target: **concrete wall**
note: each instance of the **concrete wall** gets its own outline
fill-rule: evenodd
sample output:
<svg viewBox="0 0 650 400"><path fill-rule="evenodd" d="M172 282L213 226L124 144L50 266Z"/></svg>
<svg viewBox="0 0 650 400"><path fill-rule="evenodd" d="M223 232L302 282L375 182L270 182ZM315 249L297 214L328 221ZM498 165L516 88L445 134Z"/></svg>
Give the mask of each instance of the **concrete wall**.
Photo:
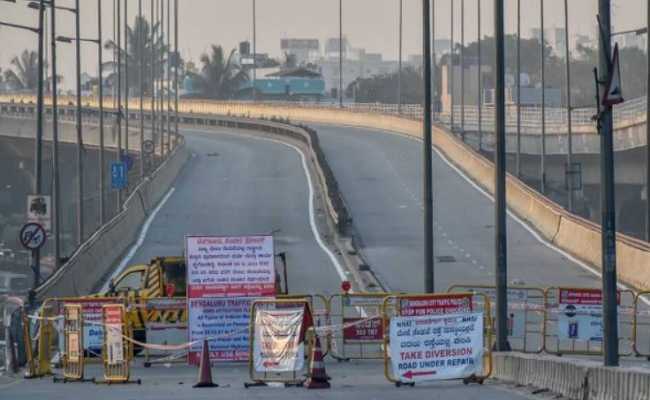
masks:
<svg viewBox="0 0 650 400"><path fill-rule="evenodd" d="M619 368L603 367L594 361L580 360L571 360L550 356L509 353L495 353L494 358L494 367L493 378L506 382L538 389L547 390L564 398L574 400L646 400L650 391L650 372L646 369L617 367Z"/></svg>

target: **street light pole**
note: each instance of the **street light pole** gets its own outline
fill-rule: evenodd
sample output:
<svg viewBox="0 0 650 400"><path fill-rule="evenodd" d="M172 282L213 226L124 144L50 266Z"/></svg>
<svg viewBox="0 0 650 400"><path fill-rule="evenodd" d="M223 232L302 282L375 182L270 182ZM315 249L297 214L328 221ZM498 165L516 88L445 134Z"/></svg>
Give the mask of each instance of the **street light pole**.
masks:
<svg viewBox="0 0 650 400"><path fill-rule="evenodd" d="M179 127L179 88L178 73L180 60L179 41L179 31L178 27L179 17L178 13L179 11L178 4L178 0L174 0L175 18L175 22L174 26L175 32L175 36L174 40L175 42L174 47L176 54L176 65L174 73L175 100L175 140L178 141Z"/></svg>
<svg viewBox="0 0 650 400"><path fill-rule="evenodd" d="M163 102L164 90L163 84L164 78L164 49L165 45L164 38L164 0L159 0L159 20L160 26L159 39L160 47L158 64L159 68L159 81L158 85L159 89L158 102L159 107L158 108L160 115L159 124L161 165L165 156L164 139L164 100Z"/></svg>
<svg viewBox="0 0 650 400"><path fill-rule="evenodd" d="M398 73L398 114L402 114L402 55L403 33L403 0L399 0L399 50Z"/></svg>
<svg viewBox="0 0 650 400"><path fill-rule="evenodd" d="M167 0L167 55L166 70L167 80L166 78L167 86L167 107L166 111L167 127L167 144L168 156L171 151L171 122L170 118L171 100L171 43L170 39L171 29L171 0Z"/></svg>
<svg viewBox="0 0 650 400"><path fill-rule="evenodd" d="M517 50L517 106L517 126L516 149L516 177L521 179L521 88L522 90L521 81L521 0L517 0L517 44L516 42Z"/></svg>
<svg viewBox="0 0 650 400"><path fill-rule="evenodd" d="M647 56L646 65L646 183L645 188L646 224L646 232L645 236L646 240L650 242L650 1L647 2L646 41L646 58Z"/></svg>
<svg viewBox="0 0 650 400"><path fill-rule="evenodd" d="M129 91L130 93L129 84L129 53L128 14L128 5L127 0L124 0L124 59L125 69L124 73L125 89L124 95L125 113L125 127L124 150L126 157L124 158L129 158L129 138L130 134L129 101ZM129 190L127 185L127 194Z"/></svg>
<svg viewBox="0 0 650 400"><path fill-rule="evenodd" d="M451 34L450 57L450 76L449 74L450 82L449 86L450 90L450 110L451 108L450 125L451 133L454 134L454 124L455 120L454 115L454 55L454 0L450 0L451 7L451 11L450 22L451 29L450 36Z"/></svg>
<svg viewBox="0 0 650 400"><path fill-rule="evenodd" d="M603 344L604 366L619 366L617 297L616 226L615 196L614 173L613 126L612 106L599 107L600 113L599 123L600 129L601 159L601 173L602 185L601 189L602 219L601 223L603 283L603 325L604 333ZM610 0L599 0L599 18L601 33L599 37L599 79L600 93L606 94L607 77L611 74L611 9ZM602 99L598 99L599 104Z"/></svg>
<svg viewBox="0 0 650 400"><path fill-rule="evenodd" d="M567 147L567 156L568 170L569 174L566 177L568 193L568 208L569 212L573 212L574 208L574 194L573 179L574 175L573 162L573 152L572 141L573 137L572 130L572 117L571 94L570 54L569 43L569 19L568 0L564 0L565 22L565 47L566 69L566 103L567 125L568 132Z"/></svg>
<svg viewBox="0 0 650 400"><path fill-rule="evenodd" d="M478 77L477 81L478 85L477 95L478 119L477 129L478 139L478 146L479 154L482 150L482 83L482 68L481 45L481 0L477 0L477 9L478 31L477 47L478 59Z"/></svg>
<svg viewBox="0 0 650 400"><path fill-rule="evenodd" d="M51 20L51 63L52 85L52 105L53 135L52 139L53 143L53 204L52 211L53 220L54 262L55 271L59 269L61 265L61 260L60 245L62 217L61 210L60 176L59 169L60 162L59 155L58 120L58 99L57 65L56 32L56 9L55 0L50 0Z"/></svg>
<svg viewBox="0 0 650 400"><path fill-rule="evenodd" d="M508 341L507 266L506 183L506 126L505 103L505 55L504 0L494 0L495 60L495 74L496 78L495 95L495 158L495 240L496 272L495 276L496 298L496 340L495 347L497 351L509 351L510 347Z"/></svg>
<svg viewBox="0 0 650 400"><path fill-rule="evenodd" d="M464 14L465 6L464 8L465 1L461 0L461 32L460 55L460 67L461 103L461 137L464 142L465 140L465 101L464 97L465 93L464 70L465 69L464 64Z"/></svg>
<svg viewBox="0 0 650 400"><path fill-rule="evenodd" d="M343 25L342 21L343 13L342 0L339 0L339 105L342 109L343 105Z"/></svg>
<svg viewBox="0 0 650 400"><path fill-rule="evenodd" d="M541 28L540 32L541 70L541 127L542 131L541 138L542 142L541 149L541 192L544 196L546 193L546 120L545 111L546 107L545 96L545 45L544 20L544 0L540 0L540 18Z"/></svg>
<svg viewBox="0 0 650 400"><path fill-rule="evenodd" d="M140 160L140 181L143 182L145 174L144 155L142 151L144 139L144 89L143 82L144 48L143 33L144 23L142 9L142 0L138 0L138 14L139 18L138 33L138 52L139 68L138 73L140 105L139 109L140 125L140 144L139 148Z"/></svg>
<svg viewBox="0 0 650 400"><path fill-rule="evenodd" d="M99 163L99 185L100 195L99 199L100 219L100 226L105 225L105 193L104 170L105 166L104 155L105 150L104 135L104 112L103 103L104 99L103 80L102 29L102 0L97 0L98 12L98 60L99 66L98 71L99 87L99 91L98 95L99 99L98 103L99 109Z"/></svg>
<svg viewBox="0 0 650 400"><path fill-rule="evenodd" d="M252 0L253 35L253 87L252 89L253 101L257 101L257 68L256 37L256 28L257 30L256 23L256 0Z"/></svg>
<svg viewBox="0 0 650 400"><path fill-rule="evenodd" d="M433 213L432 150L432 120L431 122L432 108L431 71L431 53L430 0L422 0L423 8L423 69L424 81L423 118L423 129L424 189L424 237L425 243L424 266L425 292L430 293L435 293L434 260Z"/></svg>
<svg viewBox="0 0 650 400"><path fill-rule="evenodd" d="M118 145L116 157L116 162L119 163L122 161L122 130L121 123L122 111L121 107L122 95L121 85L122 81L122 61L121 38L121 4L122 0L117 0L117 21L116 25L117 33L117 101L116 109L117 115L117 139ZM122 210L122 192L118 188L117 193L117 213L119 214Z"/></svg>
<svg viewBox="0 0 650 400"><path fill-rule="evenodd" d="M151 134L152 142L155 142L155 129L156 125L155 121L156 117L155 102L155 39L154 41L155 34L154 30L155 26L155 5L157 0L151 0L151 12L150 47L151 81L149 87L150 88L151 102ZM151 170L153 171L155 163L155 150L151 155Z"/></svg>
<svg viewBox="0 0 650 400"><path fill-rule="evenodd" d="M79 0L76 0L76 11L75 15L76 31L76 70L77 80L76 84L77 90L77 138L77 159L78 183L77 231L79 246L84 240L84 209L83 200L84 191L83 168L83 137L82 114L81 78L81 52L80 47L81 43L80 38L80 7Z"/></svg>

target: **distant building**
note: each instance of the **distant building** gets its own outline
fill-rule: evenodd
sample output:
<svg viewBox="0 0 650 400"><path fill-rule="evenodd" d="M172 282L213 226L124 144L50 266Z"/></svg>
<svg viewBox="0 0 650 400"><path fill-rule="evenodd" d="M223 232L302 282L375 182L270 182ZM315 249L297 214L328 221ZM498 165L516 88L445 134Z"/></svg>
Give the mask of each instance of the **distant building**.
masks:
<svg viewBox="0 0 650 400"><path fill-rule="evenodd" d="M298 65L315 61L320 57L320 44L318 39L301 39L290 38L281 40L281 49L283 53L293 55Z"/></svg>
<svg viewBox="0 0 650 400"><path fill-rule="evenodd" d="M264 78L259 78L254 81L250 79L241 86L235 96L237 100L253 100L253 85L255 85L258 100L270 101L320 102L323 96L325 86L322 76L319 72L303 67L293 68L281 69L275 72L263 73L263 70L258 70L258 76L264 76Z"/></svg>

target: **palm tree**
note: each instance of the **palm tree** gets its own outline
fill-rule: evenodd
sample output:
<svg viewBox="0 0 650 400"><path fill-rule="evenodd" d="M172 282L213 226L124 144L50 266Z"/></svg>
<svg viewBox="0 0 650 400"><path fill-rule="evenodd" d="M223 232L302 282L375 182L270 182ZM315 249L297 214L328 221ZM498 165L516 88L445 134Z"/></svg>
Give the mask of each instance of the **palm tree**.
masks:
<svg viewBox="0 0 650 400"><path fill-rule="evenodd" d="M38 53L34 51L24 50L21 55L13 58L11 62L12 69L4 71L5 78L9 84L14 90L21 91L36 91L38 86Z"/></svg>
<svg viewBox="0 0 650 400"><path fill-rule="evenodd" d="M152 88L151 69L151 39L153 30L154 42L153 46L158 56L163 50L163 58L166 63L168 46L164 46L160 41L159 28L159 24L154 25L152 31L152 28L146 18L137 16L133 28L128 25L125 37L127 37L128 48L126 52L124 47L120 48L111 40L106 41L104 48L113 51L117 51L119 55L118 61L110 61L103 64L103 69L110 72L106 78L109 84L113 85L117 79L117 66L120 61L122 65L122 73L124 73L127 58L129 67L128 73L130 93L139 93L138 87L140 67L141 63L143 67L143 84L142 89L146 94L150 94L148 88ZM142 34L143 45L140 49L140 33ZM124 76L123 79L122 85L124 88Z"/></svg>
<svg viewBox="0 0 650 400"><path fill-rule="evenodd" d="M237 65L233 62L234 48L230 53L226 59L222 46L212 45L210 55L206 53L201 56L202 69L200 75L193 75L200 87L202 87L205 95L209 98L223 100L232 99L236 91L249 79L247 74Z"/></svg>

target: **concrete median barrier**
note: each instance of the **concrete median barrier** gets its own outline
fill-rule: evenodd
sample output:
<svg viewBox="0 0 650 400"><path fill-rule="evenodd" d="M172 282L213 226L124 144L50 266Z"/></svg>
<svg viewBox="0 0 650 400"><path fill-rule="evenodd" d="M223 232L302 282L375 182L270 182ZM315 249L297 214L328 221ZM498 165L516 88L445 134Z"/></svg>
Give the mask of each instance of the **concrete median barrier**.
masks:
<svg viewBox="0 0 650 400"><path fill-rule="evenodd" d="M564 359L552 356L518 354L513 353L495 353L493 378L510 383L530 387L539 391L547 390L568 399L575 400L646 400L650 391L650 371L646 369L623 367L603 367L596 361Z"/></svg>
<svg viewBox="0 0 650 400"><path fill-rule="evenodd" d="M116 261L136 239L140 227L153 207L167 192L178 174L189 157L189 152L183 143L174 150L168 159L147 179L138 186L125 203L123 211L96 232L78 248L67 263L42 285L38 289L36 293L38 299L55 297L78 296L90 294L96 286L110 270Z"/></svg>

